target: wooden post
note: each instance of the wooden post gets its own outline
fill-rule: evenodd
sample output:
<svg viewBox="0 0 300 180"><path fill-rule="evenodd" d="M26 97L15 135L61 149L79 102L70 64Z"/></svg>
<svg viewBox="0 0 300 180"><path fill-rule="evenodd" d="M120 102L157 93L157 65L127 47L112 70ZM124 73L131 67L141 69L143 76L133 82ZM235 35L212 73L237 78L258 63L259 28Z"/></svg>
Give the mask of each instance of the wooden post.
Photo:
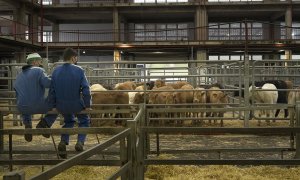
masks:
<svg viewBox="0 0 300 180"><path fill-rule="evenodd" d="M25 180L25 172L23 171L12 171L14 172L10 172L8 173L3 176L3 180Z"/></svg>

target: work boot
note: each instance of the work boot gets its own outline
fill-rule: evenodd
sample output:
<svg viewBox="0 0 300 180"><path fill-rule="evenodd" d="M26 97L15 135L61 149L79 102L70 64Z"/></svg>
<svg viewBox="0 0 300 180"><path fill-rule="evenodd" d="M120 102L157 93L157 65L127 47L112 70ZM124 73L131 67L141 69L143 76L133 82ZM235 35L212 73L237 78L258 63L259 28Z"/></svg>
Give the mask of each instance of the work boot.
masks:
<svg viewBox="0 0 300 180"><path fill-rule="evenodd" d="M67 158L66 147L66 142L62 141L61 141L58 146L58 154L62 159L66 159Z"/></svg>
<svg viewBox="0 0 300 180"><path fill-rule="evenodd" d="M36 126L36 128L49 128L48 124L47 123L43 117L38 123ZM42 134L42 136L46 138L50 138L50 134Z"/></svg>
<svg viewBox="0 0 300 180"><path fill-rule="evenodd" d="M83 151L83 147L84 143L79 141L78 141L75 146L75 150L79 152L82 152Z"/></svg>
<svg viewBox="0 0 300 180"><path fill-rule="evenodd" d="M32 134L24 134L24 137L27 142L31 142L32 140ZM25 125L25 129L32 129L32 125Z"/></svg>

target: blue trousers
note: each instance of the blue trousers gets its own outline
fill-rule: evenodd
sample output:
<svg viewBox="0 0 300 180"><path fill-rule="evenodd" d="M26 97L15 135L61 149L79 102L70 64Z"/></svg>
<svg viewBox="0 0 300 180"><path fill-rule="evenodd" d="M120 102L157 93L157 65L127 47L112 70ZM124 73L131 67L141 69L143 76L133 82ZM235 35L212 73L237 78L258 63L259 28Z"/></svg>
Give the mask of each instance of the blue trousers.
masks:
<svg viewBox="0 0 300 180"><path fill-rule="evenodd" d="M56 114L46 114L44 118L46 121L49 127L53 126L52 125L55 121L58 115ZM22 114L23 122L24 125L28 125L32 126L32 117L31 119L32 115L30 114Z"/></svg>
<svg viewBox="0 0 300 180"><path fill-rule="evenodd" d="M64 125L61 127L66 128L72 128L74 127L75 119L75 115L73 114L63 114L64 120ZM90 120L87 114L77 114L78 123L78 127L89 127L90 125ZM86 139L86 134L78 134L77 140L79 143L79 141L83 143L83 145ZM68 146L69 142L69 134L62 134L61 137L61 141L64 141Z"/></svg>

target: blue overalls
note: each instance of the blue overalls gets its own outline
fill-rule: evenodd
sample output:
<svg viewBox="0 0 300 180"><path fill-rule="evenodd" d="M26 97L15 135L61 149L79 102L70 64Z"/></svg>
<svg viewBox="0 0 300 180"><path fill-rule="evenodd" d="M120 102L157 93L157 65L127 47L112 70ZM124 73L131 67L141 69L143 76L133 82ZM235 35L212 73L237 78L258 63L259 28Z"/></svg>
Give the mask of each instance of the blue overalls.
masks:
<svg viewBox="0 0 300 180"><path fill-rule="evenodd" d="M46 75L44 69L39 67L35 67L30 65L22 66L22 72L18 75L14 84L14 88L16 92L17 106L18 110L22 113L23 118L23 122L25 126L32 126L32 122L31 117L32 114L42 114L46 113L53 108L53 104L50 103L47 97L45 97L45 88L50 88L51 83L51 79ZM45 118L47 121L51 122L51 126L58 115L53 114L49 115L47 114Z"/></svg>
<svg viewBox="0 0 300 180"><path fill-rule="evenodd" d="M78 127L89 127L90 123L90 120L87 114L76 114L85 109L86 108L90 108L91 104L91 98L89 86L88 82L84 73L84 70L79 66L68 63L66 63L54 69L52 76L52 83L51 87L49 91L49 97L52 103L56 105L56 109L63 115L64 119L64 123L63 128L73 128L75 121L75 115L77 116L78 122ZM61 134L61 141L64 141L67 145L69 142L69 134ZM84 143L86 138L86 134L79 134L77 140Z"/></svg>

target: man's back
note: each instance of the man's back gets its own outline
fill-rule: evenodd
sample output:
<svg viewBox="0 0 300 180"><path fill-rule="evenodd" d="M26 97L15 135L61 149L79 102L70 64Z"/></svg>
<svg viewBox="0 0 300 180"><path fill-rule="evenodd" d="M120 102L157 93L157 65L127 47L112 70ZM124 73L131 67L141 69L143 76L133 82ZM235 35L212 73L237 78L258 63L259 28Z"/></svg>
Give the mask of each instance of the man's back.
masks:
<svg viewBox="0 0 300 180"><path fill-rule="evenodd" d="M66 63L57 67L54 71L52 75L52 84L51 93L56 103L56 108L63 113L73 113L78 112L85 108L87 104L89 106L90 97L89 86L86 80L83 69L81 67L68 63ZM81 97L81 91L83 95L83 100Z"/></svg>
<svg viewBox="0 0 300 180"><path fill-rule="evenodd" d="M45 88L49 88L51 83L51 80L47 76L42 68L29 66L24 66L21 73L17 76L14 86L14 88L16 92L17 100L17 104L20 108L25 107L23 108L27 108L31 106L37 106L41 103L44 103L45 99Z"/></svg>

